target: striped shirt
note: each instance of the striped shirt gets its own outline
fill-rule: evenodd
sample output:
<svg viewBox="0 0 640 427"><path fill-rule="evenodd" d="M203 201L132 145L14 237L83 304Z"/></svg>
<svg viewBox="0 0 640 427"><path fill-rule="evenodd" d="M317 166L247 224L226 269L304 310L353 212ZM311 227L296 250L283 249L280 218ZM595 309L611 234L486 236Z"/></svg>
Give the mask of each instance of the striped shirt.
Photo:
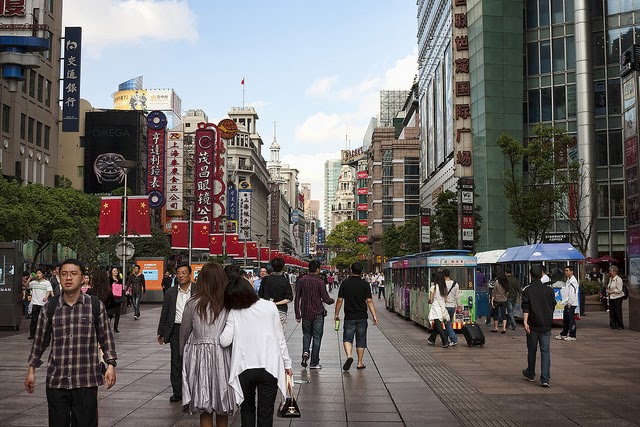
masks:
<svg viewBox="0 0 640 427"><path fill-rule="evenodd" d="M47 387L61 389L72 389L88 387L96 387L103 384L103 377L100 371L100 363L98 347L98 341L104 353L104 360L113 360L117 359L112 331L109 324L104 305L100 302L100 314L97 327L97 336L92 312L91 297L83 293L73 305L69 305L61 295L52 319L53 326L52 330L51 349L48 362L47 377ZM28 363L36 368L42 365L42 355L45 351L43 339L49 322L47 315L48 301L39 315L35 337Z"/></svg>
<svg viewBox="0 0 640 427"><path fill-rule="evenodd" d="M334 301L328 294L324 280L314 274L311 273L304 276L297 281L294 307L295 311L296 319L311 320L323 314L324 310L323 302L327 304L333 304Z"/></svg>

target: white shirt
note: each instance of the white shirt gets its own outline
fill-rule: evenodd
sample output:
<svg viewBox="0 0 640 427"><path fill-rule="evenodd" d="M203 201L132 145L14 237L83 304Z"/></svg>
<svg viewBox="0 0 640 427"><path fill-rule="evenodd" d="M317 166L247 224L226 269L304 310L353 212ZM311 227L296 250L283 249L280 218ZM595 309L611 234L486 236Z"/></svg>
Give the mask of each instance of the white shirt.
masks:
<svg viewBox="0 0 640 427"><path fill-rule="evenodd" d="M184 310L186 303L191 296L191 283L185 292L183 291L179 285L178 288L178 292L176 304L175 323L181 323Z"/></svg>
<svg viewBox="0 0 640 427"><path fill-rule="evenodd" d="M566 282L563 286L561 291L562 299L561 305L566 306L568 305L575 307L578 305L578 283L576 278L572 275Z"/></svg>
<svg viewBox="0 0 640 427"><path fill-rule="evenodd" d="M448 295L446 295L446 299L445 306L448 307L457 307L459 304L460 295L459 290L459 286L456 281L450 280L446 280L446 283Z"/></svg>
<svg viewBox="0 0 640 427"><path fill-rule="evenodd" d="M545 283L549 283L551 281L548 275L546 273L544 274L543 274L541 278L541 282L544 284Z"/></svg>
<svg viewBox="0 0 640 427"><path fill-rule="evenodd" d="M245 370L263 368L278 380L278 387L284 397L286 393L286 377L285 368L291 368L292 364L280 320L279 312L274 303L261 299L248 308L239 310L230 310L225 327L220 337L220 344L225 348L233 343L229 379L229 383L234 390L237 403L243 402L244 398L239 379L239 375Z"/></svg>
<svg viewBox="0 0 640 427"><path fill-rule="evenodd" d="M53 292L51 283L47 279L40 281L34 280L29 283L29 287L31 290L32 301L33 305L43 306L46 302L42 300L47 296L47 292Z"/></svg>

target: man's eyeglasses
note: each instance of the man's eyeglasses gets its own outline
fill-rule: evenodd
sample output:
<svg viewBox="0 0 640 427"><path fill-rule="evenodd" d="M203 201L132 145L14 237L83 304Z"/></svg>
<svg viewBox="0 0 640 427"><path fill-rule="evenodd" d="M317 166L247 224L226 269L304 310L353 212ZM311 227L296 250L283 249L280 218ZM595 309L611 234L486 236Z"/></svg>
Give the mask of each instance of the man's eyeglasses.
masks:
<svg viewBox="0 0 640 427"><path fill-rule="evenodd" d="M65 271L60 273L61 277L76 277L80 275L82 274L78 271L74 271L68 272Z"/></svg>

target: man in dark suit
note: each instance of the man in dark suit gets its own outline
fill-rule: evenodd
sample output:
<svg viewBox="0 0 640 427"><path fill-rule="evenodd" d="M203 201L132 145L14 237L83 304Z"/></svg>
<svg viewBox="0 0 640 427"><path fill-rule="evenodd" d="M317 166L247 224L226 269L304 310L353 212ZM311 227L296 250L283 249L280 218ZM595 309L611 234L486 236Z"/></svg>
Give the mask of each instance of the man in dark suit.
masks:
<svg viewBox="0 0 640 427"><path fill-rule="evenodd" d="M170 270L166 270L162 281L162 285L163 295L170 288L174 286L175 286L176 278L171 272Z"/></svg>
<svg viewBox="0 0 640 427"><path fill-rule="evenodd" d="M171 350L171 366L170 377L173 393L169 400L172 402L179 402L182 398L182 358L180 354L179 343L179 335L182 316L186 303L191 296L194 289L194 285L191 281L191 266L185 263L179 264L176 270L176 275L178 286L171 287L165 292L162 310L157 333L157 340L160 345L169 343Z"/></svg>

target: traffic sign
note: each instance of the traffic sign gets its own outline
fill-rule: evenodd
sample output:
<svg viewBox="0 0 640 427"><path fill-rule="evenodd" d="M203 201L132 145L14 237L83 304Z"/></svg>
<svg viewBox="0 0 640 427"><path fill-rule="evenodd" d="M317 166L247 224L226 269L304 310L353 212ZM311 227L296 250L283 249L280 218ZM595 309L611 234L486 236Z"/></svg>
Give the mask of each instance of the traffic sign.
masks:
<svg viewBox="0 0 640 427"><path fill-rule="evenodd" d="M117 244L115 249L117 257L121 260L127 261L132 258L135 252L135 248L133 244L129 241L122 241Z"/></svg>

